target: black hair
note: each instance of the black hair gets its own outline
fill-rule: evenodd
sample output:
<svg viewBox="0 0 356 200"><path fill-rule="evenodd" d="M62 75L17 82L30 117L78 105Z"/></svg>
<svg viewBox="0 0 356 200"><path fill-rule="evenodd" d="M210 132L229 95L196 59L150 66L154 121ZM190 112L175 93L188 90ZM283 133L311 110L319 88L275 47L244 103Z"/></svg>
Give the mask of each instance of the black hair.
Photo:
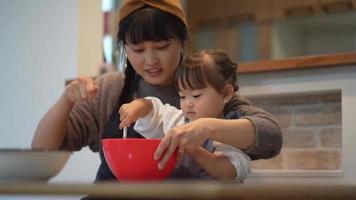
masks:
<svg viewBox="0 0 356 200"><path fill-rule="evenodd" d="M128 43L137 44L144 41L151 41L158 42L164 40L168 40L174 38L180 40L183 44L188 38L188 32L187 28L182 20L178 17L174 15L149 6L146 6L135 11L120 21L119 26L119 30L117 36L117 42L120 43L127 44ZM124 86L121 94L119 98L119 102L118 107L133 100L134 95L137 90L139 78L138 74L136 73L128 59L127 60L127 65L125 69L125 77Z"/></svg>
<svg viewBox="0 0 356 200"><path fill-rule="evenodd" d="M211 50L203 50L199 52L194 53L187 58L177 69L175 75L175 86L178 90L187 89L201 89L206 87L209 85L214 88L217 92L221 93L224 87L228 84L232 85L235 93L239 88L237 81L237 64L233 62L225 51L217 49L213 49ZM234 102L236 98L235 94L232 99L224 108L224 115L233 108L237 105Z"/></svg>

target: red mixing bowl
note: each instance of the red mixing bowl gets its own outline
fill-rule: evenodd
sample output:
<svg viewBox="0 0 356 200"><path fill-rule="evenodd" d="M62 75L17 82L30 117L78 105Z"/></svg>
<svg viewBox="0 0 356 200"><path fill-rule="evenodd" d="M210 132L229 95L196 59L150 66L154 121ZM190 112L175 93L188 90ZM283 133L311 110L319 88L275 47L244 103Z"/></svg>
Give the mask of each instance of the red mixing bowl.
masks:
<svg viewBox="0 0 356 200"><path fill-rule="evenodd" d="M104 155L109 167L115 176L120 182L131 181L152 181L163 180L167 178L174 168L175 163L177 155L177 151L171 156L164 169L159 170L157 166L159 161L154 160L153 156L160 142L159 139L129 139L104 139L102 142Z"/></svg>

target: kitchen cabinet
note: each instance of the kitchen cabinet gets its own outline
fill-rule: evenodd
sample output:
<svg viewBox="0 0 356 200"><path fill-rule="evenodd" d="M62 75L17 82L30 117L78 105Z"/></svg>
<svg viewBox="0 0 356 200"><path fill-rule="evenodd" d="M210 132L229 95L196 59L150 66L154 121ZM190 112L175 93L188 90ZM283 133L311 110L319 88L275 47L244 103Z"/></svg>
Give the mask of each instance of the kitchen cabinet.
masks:
<svg viewBox="0 0 356 200"><path fill-rule="evenodd" d="M194 1L187 1L187 13L192 35L194 35L189 45L189 51L193 51L205 48L217 48L224 49L236 60L240 62L259 60L281 59L300 56L330 54L355 51L356 47L356 14L355 10L356 0L307 0L293 1L289 0L239 1L230 1L228 0L223 3L215 1L207 1L196 0Z"/></svg>

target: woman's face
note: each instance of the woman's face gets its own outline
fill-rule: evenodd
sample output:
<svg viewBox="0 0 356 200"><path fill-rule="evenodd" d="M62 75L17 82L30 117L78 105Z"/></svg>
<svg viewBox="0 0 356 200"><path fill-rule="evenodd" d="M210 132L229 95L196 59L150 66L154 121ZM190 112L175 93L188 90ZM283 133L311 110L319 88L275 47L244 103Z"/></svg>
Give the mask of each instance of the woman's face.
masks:
<svg viewBox="0 0 356 200"><path fill-rule="evenodd" d="M125 45L126 51L128 58L134 69L144 80L151 84L156 85L168 85L172 83L174 79L174 73L179 63L181 55L182 44L179 40L175 39L166 40L157 42L151 41L147 41L136 44L129 43Z"/></svg>

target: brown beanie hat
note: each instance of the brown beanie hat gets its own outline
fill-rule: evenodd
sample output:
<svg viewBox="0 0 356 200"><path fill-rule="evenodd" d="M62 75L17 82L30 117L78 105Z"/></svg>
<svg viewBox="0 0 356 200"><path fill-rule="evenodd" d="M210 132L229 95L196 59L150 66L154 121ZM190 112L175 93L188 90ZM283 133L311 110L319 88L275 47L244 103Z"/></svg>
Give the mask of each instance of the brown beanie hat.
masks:
<svg viewBox="0 0 356 200"><path fill-rule="evenodd" d="M124 4L121 7L119 13L119 22L130 14L136 10L145 6L146 5L150 6L169 13L174 15L181 19L184 23L187 28L187 23L185 18L185 14L183 10L181 5L180 0L125 0Z"/></svg>

